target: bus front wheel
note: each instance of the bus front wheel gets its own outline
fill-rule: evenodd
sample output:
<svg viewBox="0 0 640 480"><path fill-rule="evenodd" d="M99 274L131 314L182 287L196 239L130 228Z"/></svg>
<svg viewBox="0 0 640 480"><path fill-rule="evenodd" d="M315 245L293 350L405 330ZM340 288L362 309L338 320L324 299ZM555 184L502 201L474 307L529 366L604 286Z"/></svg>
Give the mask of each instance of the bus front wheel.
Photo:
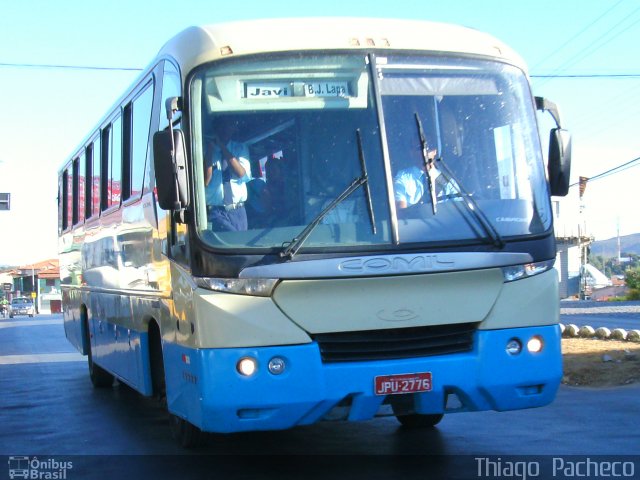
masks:
<svg viewBox="0 0 640 480"><path fill-rule="evenodd" d="M149 344L149 350L151 370L151 377L153 392L163 408L168 410L166 394L166 381L162 348L162 343L159 325L154 321L149 324L148 332ZM193 448L199 446L202 442L204 435L200 429L186 420L168 412L170 426L172 435L180 444L183 448Z"/></svg>
<svg viewBox="0 0 640 480"><path fill-rule="evenodd" d="M442 419L444 415L442 414L409 414L407 415L396 415L396 419L405 427L416 428L429 428L433 427L439 423Z"/></svg>
<svg viewBox="0 0 640 480"><path fill-rule="evenodd" d="M170 414L170 423L172 435L180 444L183 448L192 448L200 446L202 443L204 436L203 432L199 428L187 421L173 414Z"/></svg>

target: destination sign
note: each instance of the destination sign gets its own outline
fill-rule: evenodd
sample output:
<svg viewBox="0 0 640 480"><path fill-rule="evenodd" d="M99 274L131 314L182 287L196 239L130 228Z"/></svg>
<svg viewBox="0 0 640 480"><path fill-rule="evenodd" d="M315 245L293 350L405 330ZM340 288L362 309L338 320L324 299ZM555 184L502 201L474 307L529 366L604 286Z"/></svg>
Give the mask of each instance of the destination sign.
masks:
<svg viewBox="0 0 640 480"><path fill-rule="evenodd" d="M248 99L269 99L294 96L293 95L291 84L287 82L259 82L261 83L246 82L244 85L244 97Z"/></svg>
<svg viewBox="0 0 640 480"><path fill-rule="evenodd" d="M275 99L293 97L320 98L342 98L350 96L348 81L333 81L319 80L312 82L271 82L267 81L255 82L245 82L244 85L243 97L250 100Z"/></svg>
<svg viewBox="0 0 640 480"><path fill-rule="evenodd" d="M345 97L349 96L348 81L320 81L318 82L305 84L304 88L305 96L310 97Z"/></svg>

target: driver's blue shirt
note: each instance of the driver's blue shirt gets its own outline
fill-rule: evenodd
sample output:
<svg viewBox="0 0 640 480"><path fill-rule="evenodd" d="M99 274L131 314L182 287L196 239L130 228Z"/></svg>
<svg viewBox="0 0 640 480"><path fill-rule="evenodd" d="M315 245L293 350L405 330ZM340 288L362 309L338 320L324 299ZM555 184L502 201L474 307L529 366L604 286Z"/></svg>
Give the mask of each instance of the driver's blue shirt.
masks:
<svg viewBox="0 0 640 480"><path fill-rule="evenodd" d="M405 201L407 205L412 205L416 204L422 200L424 196L424 202L429 202L429 195L425 195L425 191L427 183L426 174L423 169L415 166L398 171L394 180L394 194L396 202ZM433 167L432 172L435 179L436 197L438 201L444 200L450 196L457 193L455 182L446 182L440 171Z"/></svg>
<svg viewBox="0 0 640 480"><path fill-rule="evenodd" d="M244 168L246 173L243 177L238 177L227 164L219 147L215 146L209 158L205 158L205 168L212 166L213 170L211 179L205 190L206 192L206 201L207 205L216 206L222 206L233 205L247 201L247 188L246 184L251 180L251 168L249 160L249 150L246 144L231 140L227 144L228 149Z"/></svg>

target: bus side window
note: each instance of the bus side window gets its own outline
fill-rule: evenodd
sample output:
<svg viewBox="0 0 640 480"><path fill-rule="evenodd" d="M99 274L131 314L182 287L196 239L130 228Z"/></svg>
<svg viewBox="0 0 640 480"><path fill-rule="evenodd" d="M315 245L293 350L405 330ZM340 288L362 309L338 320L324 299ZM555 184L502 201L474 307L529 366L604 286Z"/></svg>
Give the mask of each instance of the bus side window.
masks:
<svg viewBox="0 0 640 480"><path fill-rule="evenodd" d="M124 107L124 149L122 191L122 199L139 198L142 193L145 170L153 101L153 85L150 81L135 98Z"/></svg>
<svg viewBox="0 0 640 480"><path fill-rule="evenodd" d="M101 151L100 174L100 208L102 212L109 207L109 201L111 196L110 187L110 158L112 129L110 123L101 130Z"/></svg>
<svg viewBox="0 0 640 480"><path fill-rule="evenodd" d="M83 192L84 194L84 201L82 206L83 214L85 219L90 219L92 215L92 195L93 159L93 143L89 143L86 147L85 151L84 162L85 179Z"/></svg>
<svg viewBox="0 0 640 480"><path fill-rule="evenodd" d="M110 180L110 194L109 207L119 205L121 200L122 178L123 141L123 123L122 118L119 114L112 123L112 129L111 160L110 169L111 173Z"/></svg>
<svg viewBox="0 0 640 480"><path fill-rule="evenodd" d="M98 216L101 209L101 161L102 150L101 143L101 136L99 133L93 140L91 149L92 153L91 159L92 163L91 168L90 193L87 194L90 196L91 208L89 216L90 217Z"/></svg>
<svg viewBox="0 0 640 480"><path fill-rule="evenodd" d="M84 222L85 216L84 218L85 209L84 205L86 164L84 151L79 155L81 156L75 158L73 162L73 191L72 195L73 199L72 214L72 225L75 226Z"/></svg>

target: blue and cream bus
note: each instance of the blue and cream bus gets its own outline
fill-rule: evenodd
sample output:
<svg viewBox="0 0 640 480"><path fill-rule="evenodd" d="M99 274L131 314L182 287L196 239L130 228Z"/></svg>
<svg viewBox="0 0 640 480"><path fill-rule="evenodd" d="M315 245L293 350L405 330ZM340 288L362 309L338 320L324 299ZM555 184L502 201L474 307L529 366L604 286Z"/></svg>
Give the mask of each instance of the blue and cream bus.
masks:
<svg viewBox="0 0 640 480"><path fill-rule="evenodd" d="M558 277L553 268L556 251L550 195L567 195L571 144L553 102L532 96L525 65L509 47L484 33L456 26L414 21L333 18L250 21L189 28L170 40L61 167L59 174L59 240L66 336L88 359L90 377L96 387L110 387L117 378L145 395L165 399L175 435L186 446L196 443L201 433L281 429L327 420L364 420L392 414L405 426L432 427L447 413L488 410L512 410L546 405L554 399L562 375L559 326ZM550 131L548 155L543 155L535 110L547 110L558 126ZM241 214L245 225L221 226L214 216ZM399 179L409 171L426 174L411 187ZM218 178L218 200L211 193L211 178ZM445 196L437 185L443 180L449 187ZM400 201L401 188L414 200ZM232 147L223 132L233 132Z"/></svg>

